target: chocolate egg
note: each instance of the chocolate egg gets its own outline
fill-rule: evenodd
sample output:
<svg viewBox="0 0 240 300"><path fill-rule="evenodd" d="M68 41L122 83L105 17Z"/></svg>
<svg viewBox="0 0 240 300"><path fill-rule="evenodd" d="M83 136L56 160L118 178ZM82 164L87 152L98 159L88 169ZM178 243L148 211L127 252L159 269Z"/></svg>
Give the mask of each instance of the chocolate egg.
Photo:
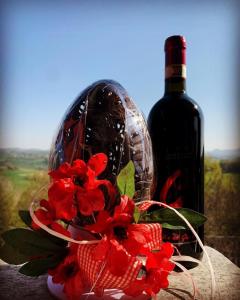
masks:
<svg viewBox="0 0 240 300"><path fill-rule="evenodd" d="M150 192L153 176L153 163L151 143L150 138L144 118L124 88L117 82L110 80L102 80L94 83L83 91L80 95L67 111L61 123L56 137L53 142L50 153L49 164L50 170L55 169L63 162L71 162L76 159L82 159L86 162L92 154L101 152L105 153L109 159L106 170L101 174L100 178L104 178L109 180L115 185L117 175L124 166L132 159L135 166L135 180L136 194L135 201L150 199Z"/></svg>

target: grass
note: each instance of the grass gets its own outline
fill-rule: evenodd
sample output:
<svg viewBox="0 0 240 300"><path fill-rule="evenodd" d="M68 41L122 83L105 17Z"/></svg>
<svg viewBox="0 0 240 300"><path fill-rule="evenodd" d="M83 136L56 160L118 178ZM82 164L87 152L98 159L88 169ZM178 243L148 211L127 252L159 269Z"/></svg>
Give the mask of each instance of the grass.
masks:
<svg viewBox="0 0 240 300"><path fill-rule="evenodd" d="M0 232L5 230L11 227L23 226L23 224L18 216L18 211L21 209L28 209L33 197L35 197L40 188L48 183L48 177L45 172L31 172L28 169L25 173L22 169L21 172L13 174L7 177L0 175L0 189L1 187L0 196L0 208L1 212L0 225ZM19 174L19 184L14 185L14 181L10 179L17 180Z"/></svg>
<svg viewBox="0 0 240 300"><path fill-rule="evenodd" d="M6 171L2 172L2 176L4 177L11 182L13 186L16 191L23 191L29 184L29 180L35 175L39 173L40 172L32 169L20 168L22 169L10 170L4 170Z"/></svg>
<svg viewBox="0 0 240 300"><path fill-rule="evenodd" d="M22 226L23 225L18 216L18 209L28 209L30 202L39 189L48 182L47 167L47 158L46 154L35 157L31 154L10 154L4 153L0 158L1 167L0 170L0 207L1 211L0 224L0 233L10 227Z"/></svg>
<svg viewBox="0 0 240 300"><path fill-rule="evenodd" d="M240 255L238 250L240 247L240 226L239 222L240 218L239 214L240 210L240 174L236 172L233 173L225 172L221 167L220 161L208 158L206 161L205 185L205 213L208 218L205 227L205 239L208 244L221 252L235 263L240 266Z"/></svg>
<svg viewBox="0 0 240 300"><path fill-rule="evenodd" d="M239 193L240 191L240 174L226 173L223 174L222 183L225 190L228 190L229 193Z"/></svg>

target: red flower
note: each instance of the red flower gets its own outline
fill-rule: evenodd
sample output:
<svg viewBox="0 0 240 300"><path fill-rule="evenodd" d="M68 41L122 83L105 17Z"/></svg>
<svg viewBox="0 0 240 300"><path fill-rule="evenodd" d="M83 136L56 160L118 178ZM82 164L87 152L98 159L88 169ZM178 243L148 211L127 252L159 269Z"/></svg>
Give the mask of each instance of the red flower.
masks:
<svg viewBox="0 0 240 300"><path fill-rule="evenodd" d="M113 216L110 216L109 212L105 211L100 211L97 217L95 224L86 226L87 229L95 233L99 233L105 237L101 241L96 247L93 254L94 259L99 260L106 260L108 268L112 274L119 276L125 272L128 266L129 256L136 256L142 252L145 252L148 248L147 244L149 241L149 229L143 224L132 224L134 209L134 202L126 196L122 196L120 205L116 206Z"/></svg>
<svg viewBox="0 0 240 300"><path fill-rule="evenodd" d="M66 162L62 164L57 168L59 169L51 171L48 173L50 177L54 180L58 180L60 179L67 178L69 176L69 172L71 168L71 165L68 163Z"/></svg>
<svg viewBox="0 0 240 300"><path fill-rule="evenodd" d="M71 203L74 198L75 200L80 212L84 215L91 215L94 211L98 211L103 210L105 204L105 200L104 195L100 187L102 185L106 186L107 190L109 194L110 198L114 198L116 193L114 188L110 182L106 180L97 180L96 177L104 171L106 167L108 159L106 155L102 153L98 153L100 154L93 155L86 164L83 160L75 160L72 165L65 163L63 164L56 170L49 172L49 174L55 182L64 181L64 185L59 183L52 193L56 202L58 201L57 198L63 197L67 197Z"/></svg>
<svg viewBox="0 0 240 300"><path fill-rule="evenodd" d="M169 260L173 254L174 250L173 245L170 243L164 243L160 251L155 253L150 253L152 254L147 257L146 267L148 274L147 279L146 277L146 282L148 286L145 290L150 296L152 293L157 294L160 290L162 288L167 288L169 283L167 278L169 274L174 268L175 267L174 263L170 262Z"/></svg>
<svg viewBox="0 0 240 300"><path fill-rule="evenodd" d="M51 228L55 231L56 231L69 237L71 236L69 231L66 229L61 225L55 221L56 219L56 214L55 209L51 204L50 202L44 199L40 201L41 208L35 211L35 214L38 220L43 224L50 227ZM40 228L37 224L32 221L31 227L36 230L40 229Z"/></svg>
<svg viewBox="0 0 240 300"><path fill-rule="evenodd" d="M115 197L115 190L110 182L106 180L98 180L95 178L105 170L108 160L107 156L103 153L99 153L91 157L86 165L85 174L78 174L74 179L76 186L76 190L77 190L76 194L79 211L84 215L91 215L95 211L100 211L104 209L105 204L105 200L104 195L102 191L99 187L102 185L106 186L110 197L111 198ZM83 165L81 169L84 169ZM75 162L78 163L78 161Z"/></svg>
<svg viewBox="0 0 240 300"><path fill-rule="evenodd" d="M135 204L134 203L128 196L124 195L125 196L121 196L121 200L119 205L115 207L113 216L111 216L109 212L104 210L99 212L98 217L97 215L96 223L91 225L87 225L86 228L87 229L95 233L107 234L109 235L115 227L123 225L128 225L132 223Z"/></svg>
<svg viewBox="0 0 240 300"><path fill-rule="evenodd" d="M167 278L169 274L174 268L175 265L171 262L169 260L172 255L174 250L172 244L168 243L164 243L161 248L159 252L153 252L155 253L146 252L146 274L141 278L135 280L128 288L124 290L125 294L130 296L135 297L141 294L145 291L149 296L155 295L159 292L161 288L167 288L169 283Z"/></svg>
<svg viewBox="0 0 240 300"><path fill-rule="evenodd" d="M40 200L40 207L35 213L36 217L38 218L40 222L56 231L69 237L70 237L70 232L57 222L57 220L69 221L73 219L77 214L77 210L74 204L74 186L70 179L66 178L67 179L61 179L54 181L50 187L48 192L49 200ZM32 221L32 229L39 229L39 226Z"/></svg>
<svg viewBox="0 0 240 300"><path fill-rule="evenodd" d="M54 180L56 180L66 178L74 178L81 181L80 186L84 181L85 183L86 176L89 169L91 170L94 177L95 177L101 174L105 169L107 165L108 160L107 156L103 153L99 153L94 155L92 155L87 164L82 160L78 159L73 162L72 165L66 162L60 165L58 169L49 172L50 177Z"/></svg>
<svg viewBox="0 0 240 300"><path fill-rule="evenodd" d="M68 163L64 163L56 170L49 172L49 174L53 180L48 192L48 201L44 200L40 202L40 208L35 213L40 222L58 232L70 236L70 233L56 221L60 220L66 222L71 221L77 214L77 207L83 215L90 215L95 211L100 211L104 209L105 201L103 192L100 188L101 184L106 186L110 197L115 197L116 193L115 189L109 181L105 180L97 180L96 176L103 172L107 163L107 157L104 153L99 153L90 158L87 164L81 160L75 160L71 165ZM32 229L39 229L38 225L32 222Z"/></svg>
<svg viewBox="0 0 240 300"><path fill-rule="evenodd" d="M127 252L131 255L135 256L140 253L142 247L146 247L146 245L149 241L149 229L143 224L132 224L133 220L134 207L135 207L134 203L131 199L126 196L122 196L121 199L120 205L116 206L112 218L108 211L100 211L96 219L96 224L86 226L87 229L95 233L99 233L102 235L106 235L109 240L114 240L121 244Z"/></svg>
<svg viewBox="0 0 240 300"><path fill-rule="evenodd" d="M96 176L100 175L105 169L107 165L108 160L107 156L103 153L99 153L92 156L91 157L88 162L88 167L94 171L95 175Z"/></svg>
<svg viewBox="0 0 240 300"><path fill-rule="evenodd" d="M119 241L122 245L131 255L136 256L142 253L142 251L146 248L148 248L147 244L150 242L149 237L149 229L143 224L131 224L127 226L126 231L126 238L124 237ZM115 230L115 235L117 235L116 232L116 227ZM120 237L121 239L121 234Z"/></svg>
<svg viewBox="0 0 240 300"><path fill-rule="evenodd" d="M135 206L134 201L129 198L128 196L124 195L122 197L121 195L121 200L119 205L115 207L114 214L113 218L115 222L132 223Z"/></svg>
<svg viewBox="0 0 240 300"><path fill-rule="evenodd" d="M55 268L48 271L48 272L52 277L52 279L53 283L57 283L65 285L63 290L69 300L78 300L80 296L84 291L84 283L82 279L82 273L78 265L76 252L77 248L75 244L70 247L70 252L68 256L66 256L64 260Z"/></svg>
<svg viewBox="0 0 240 300"><path fill-rule="evenodd" d="M55 219L62 219L68 221L72 220L77 214L77 210L75 205L74 204L74 199L75 187L71 179L69 178L64 178L53 182L48 191L48 196L50 205L54 211Z"/></svg>
<svg viewBox="0 0 240 300"><path fill-rule="evenodd" d="M93 257L96 260L105 261L106 263L106 268L108 268L111 273L116 276L122 276L126 272L130 258L130 256L126 251L123 246L119 244L116 240L104 237L100 243L94 248Z"/></svg>
<svg viewBox="0 0 240 300"><path fill-rule="evenodd" d="M100 189L91 189L93 190L82 189L78 188L77 191L76 196L77 194L78 206L79 210L82 214L87 216L90 215L95 211L100 211L104 209L105 201L105 199L103 193Z"/></svg>

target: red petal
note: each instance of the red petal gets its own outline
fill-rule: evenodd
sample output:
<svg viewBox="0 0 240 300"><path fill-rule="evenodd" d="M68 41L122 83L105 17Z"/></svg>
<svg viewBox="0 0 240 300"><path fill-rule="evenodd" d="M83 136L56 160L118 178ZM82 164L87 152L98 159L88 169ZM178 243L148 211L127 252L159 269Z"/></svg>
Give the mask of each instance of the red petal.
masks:
<svg viewBox="0 0 240 300"><path fill-rule="evenodd" d="M157 258L156 253L149 253L147 259L146 266L147 270L153 269L154 268L158 268L162 261L162 259L160 259L159 263L158 260L158 256Z"/></svg>
<svg viewBox="0 0 240 300"><path fill-rule="evenodd" d="M78 271L75 275L71 277L65 282L64 287L64 292L66 293L67 297L68 300L79 300L81 295L84 291L84 286L82 278L82 272Z"/></svg>
<svg viewBox="0 0 240 300"><path fill-rule="evenodd" d="M99 153L94 155L89 159L89 160L87 164L95 173L95 176L97 176L102 173L105 169L107 165L108 161L108 157L103 153Z"/></svg>
<svg viewBox="0 0 240 300"><path fill-rule="evenodd" d="M174 266L174 264L170 263L168 259L172 256L174 250L172 244L170 243L164 243L162 246L161 250L158 252L152 253L148 255L146 266L147 270L155 268L160 268L165 269L171 271Z"/></svg>
<svg viewBox="0 0 240 300"><path fill-rule="evenodd" d="M91 231L95 233L103 233L103 235L108 228L109 230L109 227L112 221L112 218L110 217L109 212L103 210L99 212L96 219L96 223L91 225L86 225L85 227L86 229Z"/></svg>
<svg viewBox="0 0 240 300"><path fill-rule="evenodd" d="M65 162L66 163L61 164L58 169L54 170L53 170L48 173L52 179L56 180L68 177L71 177L69 176L69 172L71 168L71 167L69 163Z"/></svg>
<svg viewBox="0 0 240 300"><path fill-rule="evenodd" d="M56 216L56 219L72 220L76 215L77 214L77 210L75 206L74 205L74 199L75 187L71 179L70 178L66 178L64 179L58 180L54 182L53 183L49 189L48 193L49 199L49 203Z"/></svg>
<svg viewBox="0 0 240 300"><path fill-rule="evenodd" d="M165 257L169 258L173 255L174 251L173 245L171 243L167 242L165 243L163 243L161 248L161 252L164 252Z"/></svg>
<svg viewBox="0 0 240 300"><path fill-rule="evenodd" d="M84 186L85 189L93 189L97 187L97 182L96 178L95 173L91 168L88 168L86 175L87 173L87 179L86 179L83 186Z"/></svg>
<svg viewBox="0 0 240 300"><path fill-rule="evenodd" d="M161 274L161 288L167 288L169 284L168 278L167 278L169 274L168 272L162 271Z"/></svg>
<svg viewBox="0 0 240 300"><path fill-rule="evenodd" d="M149 295L156 294L160 291L161 288L165 288L168 287L168 281L167 279L168 273L162 271L158 269L154 269L147 273L146 283L147 285L145 289L145 290Z"/></svg>
<svg viewBox="0 0 240 300"><path fill-rule="evenodd" d="M111 199L115 198L117 193L116 189L112 184L110 181L106 180L96 180L96 184L98 188L99 185L103 185L107 188L108 194Z"/></svg>
<svg viewBox="0 0 240 300"><path fill-rule="evenodd" d="M145 239L150 241L151 239L151 235L150 237L151 232L149 227L145 224L132 224L128 226L129 230L136 231L140 232L143 236L144 234Z"/></svg>
<svg viewBox="0 0 240 300"><path fill-rule="evenodd" d="M55 231L64 235L68 237L72 237L71 236L70 232L61 225L56 222L54 222L51 224L51 228Z"/></svg>
<svg viewBox="0 0 240 300"><path fill-rule="evenodd" d="M130 224L132 221L132 216L131 216L128 214L123 213L118 215L115 214L114 217L114 222L117 224L125 226L128 224Z"/></svg>
<svg viewBox="0 0 240 300"><path fill-rule="evenodd" d="M64 282L64 276L62 276L62 269L64 266L64 261L63 261L58 265L56 265L58 266L52 269L48 269L48 274L52 276L52 279L53 283L58 283L63 284Z"/></svg>
<svg viewBox="0 0 240 300"><path fill-rule="evenodd" d="M114 240L112 241L111 242L111 246L108 257L107 258L107 265L111 273L116 276L123 276L126 271L128 267L129 260L129 256L128 255L122 246L117 243L118 242Z"/></svg>
<svg viewBox="0 0 240 300"><path fill-rule="evenodd" d="M95 183L96 187L103 186L107 189L108 198L107 201L108 204L107 205L108 208L113 208L119 203L118 198L118 193L116 189L112 183L110 181L106 180L95 180Z"/></svg>
<svg viewBox="0 0 240 300"><path fill-rule="evenodd" d="M124 292L125 294L130 296L132 297L136 297L142 294L145 288L145 278L140 278L142 279L137 279L128 286L128 288L124 290Z"/></svg>
<svg viewBox="0 0 240 300"><path fill-rule="evenodd" d="M140 249L145 246L147 242L145 237L141 231L134 230L134 226L131 226L131 224L128 228L128 238L122 242L123 245L130 254L135 256L139 254L140 254Z"/></svg>
<svg viewBox="0 0 240 300"><path fill-rule="evenodd" d="M75 186L71 179L69 178L65 178L63 179L58 180L54 182L53 182L48 191L49 202L50 201L59 201L60 198L67 196L65 195L73 194L75 190Z"/></svg>
<svg viewBox="0 0 240 300"><path fill-rule="evenodd" d="M87 199L91 199L94 211L100 211L104 209L105 201L104 195L102 191L98 189L96 189L87 192Z"/></svg>
<svg viewBox="0 0 240 300"><path fill-rule="evenodd" d="M131 200L128 196L124 195L125 196L121 196L121 201L119 205L115 207L114 216L114 218L123 213L130 215L131 217L133 216L135 204L134 204L133 200Z"/></svg>
<svg viewBox="0 0 240 300"><path fill-rule="evenodd" d="M42 223L47 226L51 224L53 220L51 214L47 211L40 208L36 212L35 210L35 214L38 220ZM40 228L33 220L31 226L34 229L40 229Z"/></svg>
<svg viewBox="0 0 240 300"><path fill-rule="evenodd" d="M70 171L71 175L78 176L82 176L86 174L87 170L87 166L85 162L82 160L78 159L73 162L73 163Z"/></svg>
<svg viewBox="0 0 240 300"><path fill-rule="evenodd" d="M48 270L48 273L53 277L52 279L54 283L59 283L63 284L70 278L68 272L66 272L68 268L69 265L74 266L77 272L78 269L76 257L76 251L71 254L70 255L72 246L71 244L70 249L68 248L66 249L70 250L70 251L66 257L57 265L57 267Z"/></svg>
<svg viewBox="0 0 240 300"><path fill-rule="evenodd" d="M110 247L110 244L108 240L106 239L102 239L102 240L93 250L93 257L95 260L99 260L101 261L105 259L108 251Z"/></svg>
<svg viewBox="0 0 240 300"><path fill-rule="evenodd" d="M56 215L56 219L61 220L71 221L77 214L77 209L75 205L73 203L73 198L70 194L70 196L68 196L55 203Z"/></svg>
<svg viewBox="0 0 240 300"><path fill-rule="evenodd" d="M95 211L99 211L103 210L105 203L104 195L103 195L102 191L98 190L99 189L96 189L92 190L85 190L87 191L78 190L77 194L77 198L80 212L85 215L90 215Z"/></svg>
<svg viewBox="0 0 240 300"><path fill-rule="evenodd" d="M166 258L164 258L161 263L160 265L161 269L165 271L170 272L174 269L175 265L175 264L171 262Z"/></svg>
<svg viewBox="0 0 240 300"><path fill-rule="evenodd" d="M90 202L85 201L85 199L83 198L79 198L78 196L78 206L80 213L86 216L92 215L93 211L92 203Z"/></svg>
<svg viewBox="0 0 240 300"><path fill-rule="evenodd" d="M51 209L52 209L50 204L49 201L48 201L44 199L43 198L40 202L40 206L44 208L49 211L51 211Z"/></svg>

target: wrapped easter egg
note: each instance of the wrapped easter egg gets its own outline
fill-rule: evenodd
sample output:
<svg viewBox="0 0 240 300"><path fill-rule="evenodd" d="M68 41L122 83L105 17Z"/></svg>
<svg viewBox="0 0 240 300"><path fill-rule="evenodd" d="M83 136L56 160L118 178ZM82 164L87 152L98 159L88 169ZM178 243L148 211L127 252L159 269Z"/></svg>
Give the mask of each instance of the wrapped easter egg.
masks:
<svg viewBox="0 0 240 300"><path fill-rule="evenodd" d="M102 152L108 156L108 162L107 167L100 177L108 180L115 184L117 176L122 168L132 159L135 167L135 184L136 192L135 201L150 199L150 192L153 176L153 163L151 143L146 123L143 116L125 90L119 83L111 80L102 80L94 83L83 91L70 107L67 111L60 125L57 135L53 142L50 153L49 164L50 171L56 169L61 163L66 162L70 163L77 159L81 159L86 161L94 154Z"/></svg>

